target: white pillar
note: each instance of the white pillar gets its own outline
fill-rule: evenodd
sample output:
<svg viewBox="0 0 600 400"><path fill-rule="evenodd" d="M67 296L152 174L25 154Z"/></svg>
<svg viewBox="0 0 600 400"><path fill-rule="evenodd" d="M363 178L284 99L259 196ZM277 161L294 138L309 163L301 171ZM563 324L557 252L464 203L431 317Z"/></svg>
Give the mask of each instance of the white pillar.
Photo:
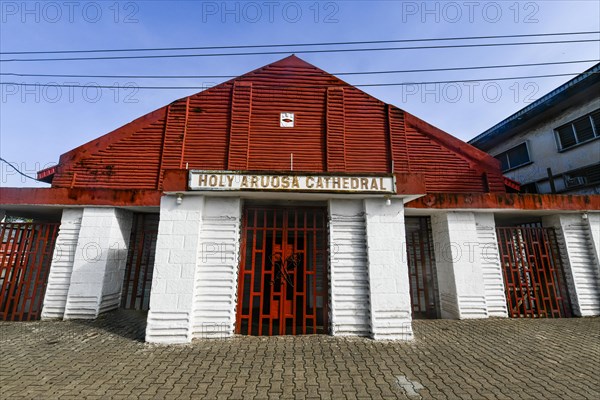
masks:
<svg viewBox="0 0 600 400"><path fill-rule="evenodd" d="M389 207L383 199L364 199L364 206L366 217L366 223L371 314L371 334L374 339L395 340L407 340L413 338L411 323L411 306L408 262L403 244L406 240L404 224L404 208L401 200L394 200Z"/></svg>
<svg viewBox="0 0 600 400"><path fill-rule="evenodd" d="M330 262L329 286L331 300L330 315L331 331L333 335L351 335L368 336L371 331L369 279L367 264L365 221L364 210L362 200L343 200L331 199L329 203L329 234Z"/></svg>
<svg viewBox="0 0 600 400"><path fill-rule="evenodd" d="M241 203L239 198L206 197L204 206L200 236L198 264L195 277L196 282L194 298L192 332L193 337L214 338L231 337L234 333L236 317L236 304L240 241Z"/></svg>
<svg viewBox="0 0 600 400"><path fill-rule="evenodd" d="M94 319L101 313L114 309L119 306L132 222L132 212L113 208L85 208L83 211L68 293L64 318Z"/></svg>
<svg viewBox="0 0 600 400"><path fill-rule="evenodd" d="M474 213L470 212L444 212L435 214L431 217L439 292L441 302L440 306L442 318L455 318L459 319L476 318L487 318L488 314L482 268L478 246L478 237Z"/></svg>
<svg viewBox="0 0 600 400"><path fill-rule="evenodd" d="M158 232L149 311L147 320L146 335L146 341L164 343L183 343L190 342L192 338L192 316L197 260L198 256L202 213L204 206L204 196L189 196L185 197L180 205L177 204L175 196L163 196L161 200L159 228Z"/></svg>
<svg viewBox="0 0 600 400"><path fill-rule="evenodd" d="M596 266L600 268L600 212L587 212L588 220L588 225L591 236L591 240L593 241L593 247L595 252L596 260Z"/></svg>
<svg viewBox="0 0 600 400"><path fill-rule="evenodd" d="M543 217L543 223L544 227L552 227L556 229L558 244L574 314L578 316L593 316L600 315L600 276L596 252L593 241L593 236L590 232L588 223L579 212L570 214L560 214Z"/></svg>
<svg viewBox="0 0 600 400"><path fill-rule="evenodd" d="M42 314L41 319L62 318L64 315L74 262L74 258L77 246L83 213L83 208L76 209L64 209L62 213L61 223L59 229L49 273L43 305Z"/></svg>
<svg viewBox="0 0 600 400"><path fill-rule="evenodd" d="M504 277L500 260L494 215L491 213L476 213L475 216L478 241L478 248L480 256L484 287L489 317L508 317L507 305L504 282Z"/></svg>

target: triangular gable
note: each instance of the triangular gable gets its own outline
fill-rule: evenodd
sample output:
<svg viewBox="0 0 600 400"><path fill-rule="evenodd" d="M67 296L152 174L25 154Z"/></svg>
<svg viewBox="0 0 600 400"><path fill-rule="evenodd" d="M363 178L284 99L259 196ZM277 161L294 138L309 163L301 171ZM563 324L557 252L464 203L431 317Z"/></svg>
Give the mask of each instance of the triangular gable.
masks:
<svg viewBox="0 0 600 400"><path fill-rule="evenodd" d="M125 126L62 155L52 185L59 187L149 188L161 189L164 169L258 170L357 173L404 173L423 174L428 191L459 192L504 191L499 163L492 157L398 108L384 103L334 76L292 55L201 92L181 99L133 121ZM279 127L280 112L294 112L297 124L293 129Z"/></svg>

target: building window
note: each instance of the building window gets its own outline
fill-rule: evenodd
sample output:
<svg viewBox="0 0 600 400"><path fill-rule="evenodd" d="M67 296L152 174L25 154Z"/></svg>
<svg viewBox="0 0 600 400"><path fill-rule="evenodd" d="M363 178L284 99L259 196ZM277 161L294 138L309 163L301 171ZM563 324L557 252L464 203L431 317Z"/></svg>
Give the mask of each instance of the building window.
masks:
<svg viewBox="0 0 600 400"><path fill-rule="evenodd" d="M600 164L596 164L589 166L570 171L564 174L563 176L565 183L565 187L568 189L583 187L583 186L596 185L600 184Z"/></svg>
<svg viewBox="0 0 600 400"><path fill-rule="evenodd" d="M495 156L501 163L501 167L503 172L522 166L531 162L528 149L526 141L506 151Z"/></svg>
<svg viewBox="0 0 600 400"><path fill-rule="evenodd" d="M600 137L600 108L591 113L575 120L556 129L556 133L559 147L559 150L564 150L599 137Z"/></svg>

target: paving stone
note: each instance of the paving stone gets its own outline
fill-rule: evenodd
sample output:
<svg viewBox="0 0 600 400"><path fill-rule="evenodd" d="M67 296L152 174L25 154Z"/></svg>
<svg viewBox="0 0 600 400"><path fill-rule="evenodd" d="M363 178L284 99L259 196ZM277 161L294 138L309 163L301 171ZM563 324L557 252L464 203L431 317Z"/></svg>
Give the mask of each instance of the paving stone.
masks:
<svg viewBox="0 0 600 400"><path fill-rule="evenodd" d="M393 398L408 399L596 399L600 397L600 318L519 320L501 319L455 321L442 320L414 321L415 340L411 342L376 342L369 339L320 336L276 337L270 338L238 337L228 340L196 340L189 346L160 346L143 343L146 314L137 312L115 311L103 315L93 321L0 322L0 398L49 399L87 398L260 399L288 398L307 399L389 399Z"/></svg>

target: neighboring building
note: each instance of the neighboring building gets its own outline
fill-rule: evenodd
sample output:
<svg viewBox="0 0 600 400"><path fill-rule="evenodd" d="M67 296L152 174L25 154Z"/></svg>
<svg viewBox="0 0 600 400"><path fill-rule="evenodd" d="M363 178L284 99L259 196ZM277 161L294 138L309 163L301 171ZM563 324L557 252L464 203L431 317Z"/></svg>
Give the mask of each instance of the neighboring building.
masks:
<svg viewBox="0 0 600 400"><path fill-rule="evenodd" d="M520 184L524 193L600 194L600 63L581 74L469 141L471 145L489 153L501 161L503 174Z"/></svg>
<svg viewBox="0 0 600 400"><path fill-rule="evenodd" d="M363 335L378 339L412 339L412 318L558 317L600 315L599 255L600 251L600 196L560 196L508 194L507 186L518 190L517 184L503 177L498 160L394 106L382 102L293 55L190 97L185 97L62 155L58 165L39 172L37 177L53 184L51 188L0 188L0 207L7 215L34 218L34 223L0 223L5 252L0 265L0 319L95 318L101 313L119 308L148 311L146 341L168 343L188 342L197 337L326 333L334 335Z"/></svg>

